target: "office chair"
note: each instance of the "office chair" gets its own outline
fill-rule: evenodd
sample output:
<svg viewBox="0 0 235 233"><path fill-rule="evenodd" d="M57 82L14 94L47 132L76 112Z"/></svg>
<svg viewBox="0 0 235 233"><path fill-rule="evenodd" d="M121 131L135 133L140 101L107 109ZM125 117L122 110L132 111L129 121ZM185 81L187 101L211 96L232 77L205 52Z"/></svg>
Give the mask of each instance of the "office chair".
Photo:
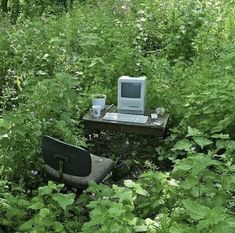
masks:
<svg viewBox="0 0 235 233"><path fill-rule="evenodd" d="M45 172L49 179L59 182L63 183L67 186L76 188L81 190L87 187L89 181L94 181L98 183L102 182L110 173L114 166L114 161L110 159L98 156L91 154L85 149L68 144L56 139L49 136L43 136L42 141L42 151L43 159L45 163Z"/></svg>

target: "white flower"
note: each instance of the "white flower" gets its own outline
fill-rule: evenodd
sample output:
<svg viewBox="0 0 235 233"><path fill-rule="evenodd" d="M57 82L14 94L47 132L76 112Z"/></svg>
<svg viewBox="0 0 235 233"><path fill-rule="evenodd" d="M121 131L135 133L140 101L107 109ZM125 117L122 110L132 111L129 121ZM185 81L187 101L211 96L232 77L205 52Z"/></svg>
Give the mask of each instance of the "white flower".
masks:
<svg viewBox="0 0 235 233"><path fill-rule="evenodd" d="M178 184L177 180L173 179L170 179L168 182L169 185L174 186L178 186Z"/></svg>
<svg viewBox="0 0 235 233"><path fill-rule="evenodd" d="M141 21L143 22L146 21L146 18L141 17L140 20Z"/></svg>
<svg viewBox="0 0 235 233"><path fill-rule="evenodd" d="M34 170L33 171L32 169L31 174L34 176L38 175L38 171Z"/></svg>

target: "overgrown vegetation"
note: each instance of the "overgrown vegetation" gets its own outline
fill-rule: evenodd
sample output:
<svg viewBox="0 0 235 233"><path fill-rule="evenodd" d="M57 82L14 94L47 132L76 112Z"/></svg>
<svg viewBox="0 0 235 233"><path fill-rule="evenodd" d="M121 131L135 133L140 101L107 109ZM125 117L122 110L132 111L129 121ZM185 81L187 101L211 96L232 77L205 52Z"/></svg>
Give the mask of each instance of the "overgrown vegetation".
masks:
<svg viewBox="0 0 235 233"><path fill-rule="evenodd" d="M235 202L234 198L235 176L234 156L235 152L235 80L235 2L231 0L204 0L200 1L182 0L151 1L143 0L132 1L128 0L116 1L109 0L93 2L94 1L7 1L1 0L0 29L0 146L0 232L145 232L172 233L204 232L233 233L235 229ZM148 165L136 180L126 179L123 185L115 184L111 187L92 184L78 200L71 194L63 194L57 191L62 187L51 183L46 184L41 167L42 163L40 145L42 134L48 134L73 144L85 146L87 142L84 136L81 118L90 106L90 95L96 93L107 94L109 103L116 103L116 84L119 77L126 74L132 76L146 75L148 79L148 107L163 106L171 115L170 133L161 146L150 146L148 150ZM170 162L171 171L156 171L159 161ZM132 148L133 159L138 160L138 151Z"/></svg>

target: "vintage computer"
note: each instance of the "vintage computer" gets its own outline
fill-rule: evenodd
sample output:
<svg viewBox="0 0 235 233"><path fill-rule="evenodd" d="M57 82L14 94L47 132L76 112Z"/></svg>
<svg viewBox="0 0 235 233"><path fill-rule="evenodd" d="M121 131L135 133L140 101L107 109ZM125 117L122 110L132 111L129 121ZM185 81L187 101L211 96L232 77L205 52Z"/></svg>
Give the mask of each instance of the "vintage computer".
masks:
<svg viewBox="0 0 235 233"><path fill-rule="evenodd" d="M106 113L103 119L106 120L112 120L125 122L140 123L144 124L148 121L148 117L143 115L145 111L146 97L146 88L147 80L145 76L137 77L122 76L118 80L118 113Z"/></svg>
<svg viewBox="0 0 235 233"><path fill-rule="evenodd" d="M135 77L123 76L118 79L118 111L122 113L136 114L140 114L140 115L144 114L145 109L146 95L146 78L145 76L139 77Z"/></svg>

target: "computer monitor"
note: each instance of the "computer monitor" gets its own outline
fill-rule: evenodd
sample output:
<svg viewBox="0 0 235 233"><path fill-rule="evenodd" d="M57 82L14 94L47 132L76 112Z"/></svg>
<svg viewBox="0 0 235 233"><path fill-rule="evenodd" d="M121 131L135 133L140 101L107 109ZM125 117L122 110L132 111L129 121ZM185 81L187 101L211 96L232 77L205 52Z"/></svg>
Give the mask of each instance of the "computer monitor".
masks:
<svg viewBox="0 0 235 233"><path fill-rule="evenodd" d="M147 81L145 76L139 77L135 77L123 76L118 79L118 111L122 113L133 114L144 114L145 109L146 97L146 81Z"/></svg>

